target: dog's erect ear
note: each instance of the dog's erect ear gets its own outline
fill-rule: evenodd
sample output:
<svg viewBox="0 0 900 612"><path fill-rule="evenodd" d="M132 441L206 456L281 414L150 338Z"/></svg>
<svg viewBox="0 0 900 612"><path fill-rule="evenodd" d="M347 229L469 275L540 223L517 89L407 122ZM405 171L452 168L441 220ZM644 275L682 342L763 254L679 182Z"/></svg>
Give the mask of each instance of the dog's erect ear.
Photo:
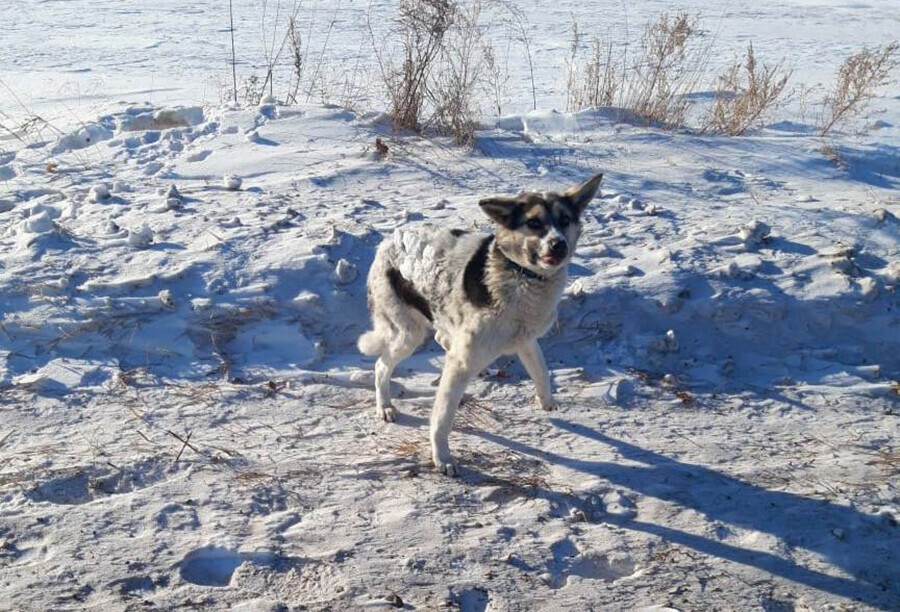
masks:
<svg viewBox="0 0 900 612"><path fill-rule="evenodd" d="M580 217L588 203L594 198L598 191L603 177L602 173L594 176L580 185L572 188L566 191L565 196L570 199L577 212L577 215Z"/></svg>
<svg viewBox="0 0 900 612"><path fill-rule="evenodd" d="M510 228L514 226L521 210L520 203L517 198L500 196L483 199L479 201L479 205L486 214L492 219L501 225Z"/></svg>

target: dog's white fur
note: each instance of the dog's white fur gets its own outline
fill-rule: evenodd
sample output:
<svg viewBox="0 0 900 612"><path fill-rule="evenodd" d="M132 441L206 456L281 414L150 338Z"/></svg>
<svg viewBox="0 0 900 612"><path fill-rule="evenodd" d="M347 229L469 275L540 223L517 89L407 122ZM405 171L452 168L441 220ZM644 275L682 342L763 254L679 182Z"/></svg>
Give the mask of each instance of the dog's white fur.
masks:
<svg viewBox="0 0 900 612"><path fill-rule="evenodd" d="M554 408L550 377L537 339L546 333L556 318L556 308L567 282L567 265L581 231L581 213L598 189L603 175L598 175L561 195L553 193L523 193L514 198L490 198L480 201L481 208L496 222L496 234L490 237L428 226L412 230L398 230L380 246L368 276L368 296L374 329L362 335L357 343L362 353L380 356L375 367L376 415L389 422L397 416L390 397L390 381L395 365L413 353L433 327L436 339L446 351L446 358L432 413L430 434L434 464L443 474L457 474L447 443L453 419L468 382L501 354L517 354L536 386L538 404L547 411ZM560 258L560 242L569 246Z"/></svg>

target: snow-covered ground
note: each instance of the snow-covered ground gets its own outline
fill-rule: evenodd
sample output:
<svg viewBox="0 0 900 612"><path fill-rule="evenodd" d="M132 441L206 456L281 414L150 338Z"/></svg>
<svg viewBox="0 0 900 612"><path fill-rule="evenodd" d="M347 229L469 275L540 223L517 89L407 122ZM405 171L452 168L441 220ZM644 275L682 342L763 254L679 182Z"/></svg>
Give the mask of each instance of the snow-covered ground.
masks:
<svg viewBox="0 0 900 612"><path fill-rule="evenodd" d="M864 137L837 136L828 156L794 104L791 117L746 138L698 136L617 123L610 112L527 112L524 81L512 88L509 117L481 132L472 152L434 139L392 133L380 114L317 103L231 108L219 106L219 84L203 93L205 79L225 79L226 24L217 3L7 0L0 29L0 78L25 108L51 116L61 132L0 142L0 610L293 609L632 610L900 610L900 206L896 85L880 93L881 128ZM531 382L514 359L501 359L472 385L451 440L463 473L458 480L436 475L428 463L427 420L443 355L433 342L398 369L399 422L387 425L373 419L372 363L355 351L355 339L367 326L364 274L384 233L425 222L488 230L475 202L483 195L568 187L600 169L606 175L602 194L591 205L557 326L543 342L562 408L549 416L533 407ZM817 84L859 45L885 43L898 24L899 3L756 3L752 9L722 2L698 4L727 44L748 40L789 58L801 83ZM544 107L559 106L565 95L561 70L571 14L596 28L636 27L665 4L586 3L528 3ZM338 56L358 50L367 5L349 2L332 43ZM252 3L237 1L238 25L254 18ZM336 3L320 3L317 20L327 23ZM249 27L238 28L239 44L254 44ZM390 147L387 157L375 153L376 136Z"/></svg>

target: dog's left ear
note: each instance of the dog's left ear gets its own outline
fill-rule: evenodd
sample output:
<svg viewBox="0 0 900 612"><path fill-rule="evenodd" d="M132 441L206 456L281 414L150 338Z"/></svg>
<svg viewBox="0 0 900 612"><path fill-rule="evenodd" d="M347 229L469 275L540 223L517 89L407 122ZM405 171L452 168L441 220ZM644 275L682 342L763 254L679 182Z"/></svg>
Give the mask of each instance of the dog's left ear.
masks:
<svg viewBox="0 0 900 612"><path fill-rule="evenodd" d="M499 196L480 200L479 205L488 216L502 226L512 228L515 224L517 218L521 209L518 199L513 197L505 197Z"/></svg>
<svg viewBox="0 0 900 612"><path fill-rule="evenodd" d="M577 215L580 217L588 203L594 198L598 191L603 177L603 173L599 173L583 183L576 187L571 188L565 192L565 196L571 201L577 212Z"/></svg>

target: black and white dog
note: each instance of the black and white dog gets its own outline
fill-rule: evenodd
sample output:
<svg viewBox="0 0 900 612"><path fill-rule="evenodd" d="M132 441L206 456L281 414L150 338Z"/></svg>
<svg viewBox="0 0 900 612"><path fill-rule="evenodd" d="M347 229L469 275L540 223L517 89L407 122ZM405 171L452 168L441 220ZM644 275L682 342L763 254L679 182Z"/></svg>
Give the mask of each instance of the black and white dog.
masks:
<svg viewBox="0 0 900 612"><path fill-rule="evenodd" d="M433 328L437 342L446 350L446 358L432 413L430 434L434 466L449 476L457 474L447 443L453 419L468 382L500 355L517 353L535 384L538 404L547 411L555 407L551 392L550 377L537 339L544 335L555 320L557 306L567 282L567 266L581 232L581 214L598 191L603 175L599 174L562 194L525 192L513 197L492 197L479 201L480 208L497 224L494 235L473 234L462 230L439 229L433 226L397 231L380 245L367 279L367 295L374 328L360 337L358 345L362 353L379 356L375 367L376 415L391 422L397 415L390 399L390 379L397 364L412 354Z"/></svg>

